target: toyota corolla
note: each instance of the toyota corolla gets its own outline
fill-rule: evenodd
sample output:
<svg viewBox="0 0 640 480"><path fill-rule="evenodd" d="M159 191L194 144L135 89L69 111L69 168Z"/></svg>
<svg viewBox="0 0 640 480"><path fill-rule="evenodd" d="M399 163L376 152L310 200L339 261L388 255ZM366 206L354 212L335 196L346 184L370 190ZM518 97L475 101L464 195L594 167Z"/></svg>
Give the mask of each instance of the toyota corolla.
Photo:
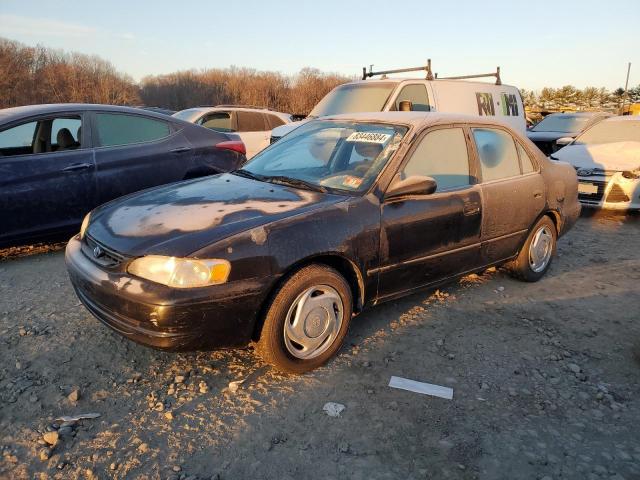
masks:
<svg viewBox="0 0 640 480"><path fill-rule="evenodd" d="M576 173L570 165L548 161L528 139L502 124L483 118L414 112L391 112L338 116L310 122L268 148L234 172L153 189L120 198L94 210L84 220L81 231L67 245L66 260L71 280L82 303L102 322L134 341L161 349L235 348L253 342L264 360L287 372L304 372L327 362L339 349L353 317L367 307L503 263L515 276L527 281L538 281L550 267L558 238L572 226L579 214Z"/></svg>

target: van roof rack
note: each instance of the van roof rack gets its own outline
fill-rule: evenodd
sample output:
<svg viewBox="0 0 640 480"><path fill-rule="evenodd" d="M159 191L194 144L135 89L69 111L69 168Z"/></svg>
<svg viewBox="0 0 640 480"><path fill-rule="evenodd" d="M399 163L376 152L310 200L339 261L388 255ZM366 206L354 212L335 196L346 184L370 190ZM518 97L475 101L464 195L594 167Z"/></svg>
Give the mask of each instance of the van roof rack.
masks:
<svg viewBox="0 0 640 480"><path fill-rule="evenodd" d="M362 70L362 80L380 75L384 77L388 74L401 73L419 71L426 71L426 80L441 80L445 79L450 80L457 80L478 78L495 77L496 79L495 85L502 85L500 74L500 66L496 67L496 71L491 73L476 74L459 76L439 77L437 73L434 76L431 65L431 59L428 59L426 66L405 68L373 72L373 65L370 66L369 71L364 66Z"/></svg>

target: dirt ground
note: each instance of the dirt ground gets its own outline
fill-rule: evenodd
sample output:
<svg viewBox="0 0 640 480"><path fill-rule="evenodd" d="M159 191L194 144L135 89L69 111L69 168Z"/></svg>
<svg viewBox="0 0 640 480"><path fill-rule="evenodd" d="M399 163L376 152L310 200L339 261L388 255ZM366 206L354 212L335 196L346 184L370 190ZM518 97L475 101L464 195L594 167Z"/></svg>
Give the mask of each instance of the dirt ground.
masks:
<svg viewBox="0 0 640 480"><path fill-rule="evenodd" d="M0 478L298 479L303 478L396 479L444 478L461 479L640 479L640 359L634 359L634 346L640 343L640 216L586 215L559 244L559 253L545 279L533 285L515 281L498 270L468 277L444 289L419 294L372 309L355 319L340 355L325 367L304 376L284 376L266 367L248 350L169 355L136 345L101 325L78 303L66 275L62 251L51 247L14 252L0 263ZM391 375L453 387L453 401L387 387ZM96 412L101 416L69 425L56 420L59 416ZM329 401L347 407L336 419L322 412ZM228 383L245 379L237 390ZM45 437L56 445L48 448Z"/></svg>

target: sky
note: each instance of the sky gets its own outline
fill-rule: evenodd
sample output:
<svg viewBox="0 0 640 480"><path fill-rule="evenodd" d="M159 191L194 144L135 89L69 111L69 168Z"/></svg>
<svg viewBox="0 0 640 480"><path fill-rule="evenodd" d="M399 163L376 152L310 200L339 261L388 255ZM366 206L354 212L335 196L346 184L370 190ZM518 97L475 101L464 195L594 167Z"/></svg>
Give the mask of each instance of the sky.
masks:
<svg viewBox="0 0 640 480"><path fill-rule="evenodd" d="M374 65L374 70L419 66L431 57L434 71L444 76L491 72L500 65L503 82L531 90L570 84L580 88L592 86L614 89L624 85L628 62L632 62L629 86L640 85L640 0L566 0L492 1L454 0L354 1L348 0L280 1L111 0L105 1L77 0L0 0L0 36L24 43L98 55L138 81L146 76L190 69L225 68L233 65L292 74L307 66L351 76L359 75L363 66Z"/></svg>

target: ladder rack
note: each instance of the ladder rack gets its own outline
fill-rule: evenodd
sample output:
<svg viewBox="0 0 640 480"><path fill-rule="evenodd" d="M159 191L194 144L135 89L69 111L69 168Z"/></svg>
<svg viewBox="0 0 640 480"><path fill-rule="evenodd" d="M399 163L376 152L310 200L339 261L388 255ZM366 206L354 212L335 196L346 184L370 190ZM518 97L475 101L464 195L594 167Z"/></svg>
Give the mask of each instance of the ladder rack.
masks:
<svg viewBox="0 0 640 480"><path fill-rule="evenodd" d="M362 80L380 75L384 77L388 74L422 71L426 71L426 80L459 80L480 78L495 77L496 79L495 85L502 85L500 74L500 66L496 67L496 72L478 74L444 77L438 77L437 73L434 75L432 71L431 63L431 59L428 58L427 65L418 67L403 68L399 69L380 71L374 72L371 64L369 71L367 71L366 67L363 67L362 72Z"/></svg>

